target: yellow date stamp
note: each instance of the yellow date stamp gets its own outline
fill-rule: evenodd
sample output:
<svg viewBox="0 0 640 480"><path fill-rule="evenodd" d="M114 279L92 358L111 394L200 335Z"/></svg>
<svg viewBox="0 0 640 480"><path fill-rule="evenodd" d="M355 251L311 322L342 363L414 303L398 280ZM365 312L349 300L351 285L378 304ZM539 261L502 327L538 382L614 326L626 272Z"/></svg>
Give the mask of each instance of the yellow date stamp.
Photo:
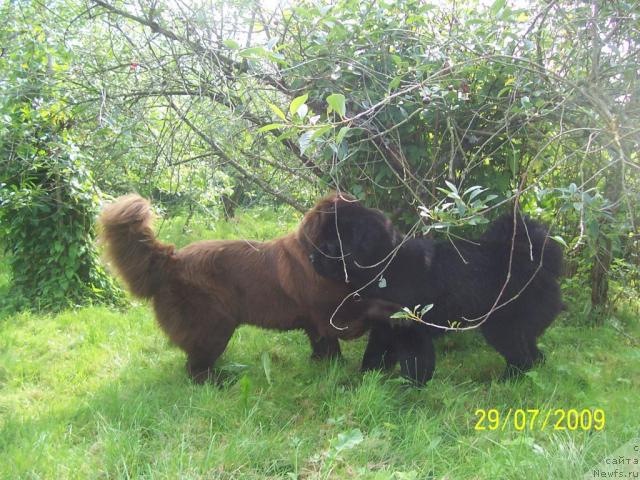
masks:
<svg viewBox="0 0 640 480"><path fill-rule="evenodd" d="M504 430L513 428L517 431L543 431L547 430L560 431L601 431L605 428L606 418L605 411L601 408L565 409L561 408L551 409L523 408L510 408L501 412L497 409L484 409L480 408L475 410L476 423L474 429L478 431L489 431Z"/></svg>

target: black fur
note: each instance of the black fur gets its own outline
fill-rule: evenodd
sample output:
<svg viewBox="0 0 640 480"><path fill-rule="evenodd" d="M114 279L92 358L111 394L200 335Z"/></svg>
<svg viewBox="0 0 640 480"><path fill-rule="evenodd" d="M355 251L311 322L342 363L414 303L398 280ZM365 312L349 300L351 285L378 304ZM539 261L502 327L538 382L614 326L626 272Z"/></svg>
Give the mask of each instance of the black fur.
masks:
<svg viewBox="0 0 640 480"><path fill-rule="evenodd" d="M309 257L317 273L322 276L358 285L364 285L383 269L384 265L382 262L389 253L402 239L402 235L395 229L389 219L379 210L363 207L359 202L351 197L345 197L346 200L336 204L331 212L333 221L329 220L324 222L320 236L320 240L315 246L315 250ZM374 268L363 268L364 265L372 265L376 263L381 264Z"/></svg>
<svg viewBox="0 0 640 480"><path fill-rule="evenodd" d="M345 278L345 269L352 287L364 297L383 299L409 307L434 305L422 318L427 323L448 327L455 322L462 328L481 323L479 328L486 339L507 361L506 377L528 370L544 358L537 346L537 339L552 322L563 308L558 281L562 264L562 251L558 244L548 236L548 229L539 222L517 215L514 229L513 213L505 215L490 224L486 232L477 241L447 240L410 239L400 243L401 237L380 212L352 203L349 209L338 209L337 220L342 248L338 245L335 227L328 228L318 249L331 255L317 255L311 260L317 272L332 279ZM362 366L364 370L392 367L400 361L402 375L422 384L431 378L435 365L432 338L441 334L446 330L416 322L396 321L395 325L377 325L371 331ZM394 255L391 251L399 245Z"/></svg>

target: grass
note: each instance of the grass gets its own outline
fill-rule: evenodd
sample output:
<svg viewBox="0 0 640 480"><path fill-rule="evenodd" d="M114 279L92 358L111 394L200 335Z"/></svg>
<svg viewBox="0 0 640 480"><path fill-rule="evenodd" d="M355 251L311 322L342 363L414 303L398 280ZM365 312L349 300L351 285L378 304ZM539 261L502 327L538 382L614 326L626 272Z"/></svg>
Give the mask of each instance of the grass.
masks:
<svg viewBox="0 0 640 480"><path fill-rule="evenodd" d="M450 335L437 343L438 363L434 379L423 389L409 388L394 375L360 374L358 368L365 341L343 342L343 362L312 362L306 338L301 332L279 333L244 327L237 331L219 364L234 373L237 380L222 387L192 385L185 376L183 353L170 346L154 323L149 306L136 303L124 313L95 306L53 315L22 313L0 318L0 478L167 478L230 478L503 479L577 479L607 454L640 434L639 406L640 367L638 303L625 306L600 327L589 326L583 319L580 295L568 296L569 309L541 339L548 362L516 382L497 381L504 361L474 333ZM565 409L597 408L606 411L606 427L603 431L517 430L512 423L495 431L475 431L476 409L496 409L504 415L512 408ZM160 235L179 244L201 238L270 238L293 227L298 220L285 211L244 211L237 222L217 223L211 231L197 225L184 234L180 222L165 222ZM6 268L0 267L0 283L9 281Z"/></svg>

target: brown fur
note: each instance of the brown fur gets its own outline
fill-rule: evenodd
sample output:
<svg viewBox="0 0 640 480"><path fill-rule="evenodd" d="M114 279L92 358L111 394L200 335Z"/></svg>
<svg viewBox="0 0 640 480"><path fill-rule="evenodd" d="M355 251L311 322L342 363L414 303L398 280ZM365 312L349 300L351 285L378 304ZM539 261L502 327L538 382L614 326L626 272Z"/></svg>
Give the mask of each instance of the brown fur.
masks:
<svg viewBox="0 0 640 480"><path fill-rule="evenodd" d="M349 327L344 330L334 328L329 321L336 308L350 292L349 285L318 276L308 258L315 250L312 240L325 222L333 219L335 203L346 200L333 194L325 198L306 214L298 231L268 242L214 240L195 242L179 250L156 239L152 227L153 216L149 202L138 195L132 194L120 198L103 210L100 221L108 255L133 294L139 297L152 299L157 321L172 341L188 354L187 369L193 380L202 381L209 377L213 364L225 349L235 329L243 323L278 330L304 329L310 340L315 358L340 355L338 338L346 339L358 337L366 331L372 321L384 320L398 308L385 302L347 300L332 320L335 325Z"/></svg>

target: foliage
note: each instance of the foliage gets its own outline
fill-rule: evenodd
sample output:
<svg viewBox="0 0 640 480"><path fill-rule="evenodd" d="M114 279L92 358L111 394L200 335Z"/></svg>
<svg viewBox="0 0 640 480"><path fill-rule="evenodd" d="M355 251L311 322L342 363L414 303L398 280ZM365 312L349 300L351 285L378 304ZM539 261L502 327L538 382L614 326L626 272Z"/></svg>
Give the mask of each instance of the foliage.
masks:
<svg viewBox="0 0 640 480"><path fill-rule="evenodd" d="M120 291L100 265L96 251L93 223L97 210L97 200L90 174L83 166L85 158L73 142L69 127L73 119L65 109L63 93L47 80L47 71L64 69L65 65L54 62L55 51L49 43L44 30L36 25L27 36L18 25L4 34L13 39L12 50L7 53L0 83L10 90L12 95L3 95L0 101L0 157L2 161L0 172L0 238L9 255L8 260L12 277L12 288L7 303L10 308L58 309L91 301L118 302L122 299Z"/></svg>
<svg viewBox="0 0 640 480"><path fill-rule="evenodd" d="M413 232L420 228L446 235L461 227L478 224L513 203L553 224L566 243L571 260L590 263L594 292L606 292L606 275L615 260L633 261L639 249L637 235L639 112L637 79L640 44L636 27L640 12L637 2L596 0L592 2L440 2L308 1L266 6L248 0L192 2L180 6L168 1L113 2L98 0L85 2L55 1L55 17L36 2L9 3L12 12L21 12L23 33L40 34L28 24L40 25L54 61L43 78L58 89L59 111L73 112L73 138L81 150L92 152L86 163L98 187L115 194L136 191L160 201L170 212L231 218L238 206L287 204L301 212L329 188L343 189L388 212L398 224ZM12 42L9 34L3 68L20 72Z"/></svg>
<svg viewBox="0 0 640 480"><path fill-rule="evenodd" d="M83 82L78 95L101 102L101 112L115 124L125 109L144 119L145 129L172 131L171 138L160 139L152 160L158 181L168 175L226 172L230 188L272 197L303 211L311 198L331 187L349 191L370 204L387 210L401 226L433 228L436 224L447 235L450 227L481 223L485 217L513 202L555 224L569 247L569 255L608 271L612 258L629 258L638 251L635 206L638 200L638 129L637 60L640 48L636 25L640 11L634 2L534 2L514 5L507 1L437 4L426 2L299 2L271 10L248 1L214 2L214 9L197 3L180 9L154 1L123 5L94 0L92 11L109 30L95 29L92 43L105 46L93 56L101 60L77 67L95 82ZM194 158L175 151L176 137L188 144ZM83 58L93 55L86 50L77 50ZM167 157L162 168L156 156Z"/></svg>
<svg viewBox="0 0 640 480"><path fill-rule="evenodd" d="M168 53L161 73L167 105L180 118L189 109L188 128L205 143L212 139L243 155L250 153L237 145L210 115L226 115L227 128L243 127L255 153L280 144L313 175L366 197L374 194L382 205L395 205L400 200L416 200L430 208L435 201L433 187L447 180L458 183L486 185L504 197L513 195L513 190L554 177L562 165L557 164L562 151L575 158L592 132L588 154L614 153L621 145L605 134L619 132L621 142L636 134L621 119L635 114L635 99L620 98L620 92L633 90L635 42L618 51L611 46L624 44L633 28L634 7L623 2L591 6L559 2L515 8L500 0L487 10L475 4L439 8L424 2L362 4L347 0L331 5L308 2L270 13L240 1L210 16L196 5L185 11L142 4L127 9L96 1L107 20L142 42L126 45L111 54L138 59L135 84L123 81L123 73L110 73L113 87L126 97L157 98L157 60L148 54L155 47ZM216 24L222 21L220 31L189 41L187 32ZM592 29L610 32L606 40L592 37ZM225 14L236 14L238 23L223 24ZM148 28L158 34L151 39L140 36ZM628 147L622 153L627 162L633 159ZM614 26L608 22L612 15L620 19ZM280 22L263 20L268 13ZM590 88L597 84L604 87L597 92ZM578 39L572 32L581 28ZM597 65L588 64L597 57Z"/></svg>
<svg viewBox="0 0 640 480"><path fill-rule="evenodd" d="M100 264L95 247L93 220L97 212L97 203L88 174L76 164L68 159L47 157L34 162L28 170L22 171L18 182L2 185L0 192L0 233L7 251L12 275L12 288L8 302L10 308L60 309L92 301L118 303L122 300L121 292Z"/></svg>

